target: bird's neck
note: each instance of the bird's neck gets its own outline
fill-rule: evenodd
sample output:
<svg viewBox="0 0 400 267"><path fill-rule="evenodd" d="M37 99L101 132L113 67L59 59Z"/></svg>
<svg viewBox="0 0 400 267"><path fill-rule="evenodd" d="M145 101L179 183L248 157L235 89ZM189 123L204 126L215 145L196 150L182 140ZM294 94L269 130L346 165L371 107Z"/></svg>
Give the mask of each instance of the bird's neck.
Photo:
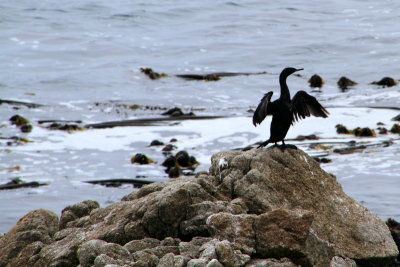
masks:
<svg viewBox="0 0 400 267"><path fill-rule="evenodd" d="M280 99L290 101L290 94L289 89L286 83L286 78L288 78L284 76L280 76L279 82L280 80L280 86L281 90Z"/></svg>

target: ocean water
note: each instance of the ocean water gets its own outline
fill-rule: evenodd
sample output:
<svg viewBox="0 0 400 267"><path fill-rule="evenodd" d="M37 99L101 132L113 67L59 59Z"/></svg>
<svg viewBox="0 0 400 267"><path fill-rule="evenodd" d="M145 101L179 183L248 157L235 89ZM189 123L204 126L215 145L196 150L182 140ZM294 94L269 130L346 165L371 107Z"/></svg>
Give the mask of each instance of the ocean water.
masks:
<svg viewBox="0 0 400 267"><path fill-rule="evenodd" d="M388 129L394 122L390 120L400 112L400 93L399 86L383 88L369 83L387 76L398 79L400 75L399 53L400 31L399 1L352 1L319 2L279 1L268 3L264 1L104 1L50 1L0 1L0 74L0 98L43 104L37 108L0 104L0 137L21 136L32 142L17 146L8 146L6 138L0 140L0 183L5 183L15 176L27 181L46 182L46 187L0 191L0 232L7 232L24 214L33 209L46 208L58 213L66 206L87 199L97 200L103 206L114 202L133 190L130 186L110 188L82 183L87 180L144 176L151 181L164 181L168 179L160 164L164 159L160 148L148 147L151 140L158 139L168 143L171 138L176 138L177 151L185 149L201 163L197 170L208 170L211 155L218 151L246 146L269 137L269 120L256 128L252 127L249 109L257 105L263 94L272 90L275 98L279 94L278 74L286 65L305 69L300 76L289 77L288 84L292 91L305 90L318 98L331 114L328 119L311 118L298 123L289 131L288 138L294 138L298 135L316 134L324 139L375 143L391 140L391 147L375 146L349 155L340 155L328 150L332 162L321 166L336 176L346 192L383 218L400 218L400 196L397 189L400 185L399 134L379 135L375 138L358 138L336 134L334 125L341 123L349 127L375 127L382 121ZM121 127L73 132L51 131L39 124L37 120L82 120L84 124L128 119L158 117L163 110L176 106L199 115L224 115L223 119L173 122L147 127ZM214 82L182 80L174 74L202 74L216 72L265 72L265 75L226 77ZM33 131L24 135L7 120L17 113L32 121ZM158 163L142 166L130 164L130 158L137 153L145 153ZM312 90L306 81L314 74L320 74L326 82L320 91ZM139 71L143 66L170 75L158 80L151 80ZM343 75L359 83L343 93L335 83ZM298 146L313 155L321 152L311 148L306 144L298 142ZM128 105L153 106L157 109L128 109ZM19 165L19 170L9 169Z"/></svg>

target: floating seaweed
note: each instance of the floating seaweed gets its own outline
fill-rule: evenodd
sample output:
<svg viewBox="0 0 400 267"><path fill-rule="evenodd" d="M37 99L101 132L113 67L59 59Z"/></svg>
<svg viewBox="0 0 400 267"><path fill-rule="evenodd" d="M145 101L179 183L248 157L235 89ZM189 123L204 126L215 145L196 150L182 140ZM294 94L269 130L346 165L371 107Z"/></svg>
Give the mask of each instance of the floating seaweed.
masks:
<svg viewBox="0 0 400 267"><path fill-rule="evenodd" d="M32 187L36 187L48 185L48 184L35 181L31 182L26 182L22 180L18 177L12 179L8 182L0 185L0 190L14 189Z"/></svg>
<svg viewBox="0 0 400 267"><path fill-rule="evenodd" d="M33 103L25 102L12 100L0 99L0 105L3 104L7 104L17 106L25 106L29 108L36 108L41 107L44 105Z"/></svg>
<svg viewBox="0 0 400 267"><path fill-rule="evenodd" d="M153 80L166 77L168 76L167 74L163 73L154 72L151 68L143 68L139 69L151 79Z"/></svg>
<svg viewBox="0 0 400 267"><path fill-rule="evenodd" d="M139 188L145 185L150 184L155 182L141 179L122 179L118 178L116 179L111 179L95 180L83 181L86 183L102 185L108 187L119 187L124 184L130 184L134 186L135 187Z"/></svg>

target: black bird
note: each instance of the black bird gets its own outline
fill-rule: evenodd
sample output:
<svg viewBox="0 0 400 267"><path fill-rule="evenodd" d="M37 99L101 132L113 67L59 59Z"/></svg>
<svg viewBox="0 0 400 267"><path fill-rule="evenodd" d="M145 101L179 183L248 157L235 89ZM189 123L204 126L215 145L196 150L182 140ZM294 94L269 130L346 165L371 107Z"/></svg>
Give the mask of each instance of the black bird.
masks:
<svg viewBox="0 0 400 267"><path fill-rule="evenodd" d="M292 99L290 99L290 93L286 81L287 77L297 71L304 70L302 69L297 69L289 67L282 70L279 78L281 93L280 97L271 103L271 99L273 92L271 91L265 94L253 115L253 121L254 127L261 123L267 115L272 115L272 120L270 128L270 138L261 144L258 148L266 146L270 143L275 143L276 146L278 141L282 141L283 146L285 146L284 139L291 125L298 120L313 116L326 118L329 113L316 99L316 98L308 94L304 91L298 91Z"/></svg>

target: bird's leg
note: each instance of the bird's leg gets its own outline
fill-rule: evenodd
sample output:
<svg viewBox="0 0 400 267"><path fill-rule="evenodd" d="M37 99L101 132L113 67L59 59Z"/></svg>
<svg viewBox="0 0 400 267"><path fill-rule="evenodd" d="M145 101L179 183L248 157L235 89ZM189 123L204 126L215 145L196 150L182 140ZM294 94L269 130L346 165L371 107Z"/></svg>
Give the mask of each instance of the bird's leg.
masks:
<svg viewBox="0 0 400 267"><path fill-rule="evenodd" d="M257 148L261 148L267 146L269 144L269 140L266 141L260 144Z"/></svg>

